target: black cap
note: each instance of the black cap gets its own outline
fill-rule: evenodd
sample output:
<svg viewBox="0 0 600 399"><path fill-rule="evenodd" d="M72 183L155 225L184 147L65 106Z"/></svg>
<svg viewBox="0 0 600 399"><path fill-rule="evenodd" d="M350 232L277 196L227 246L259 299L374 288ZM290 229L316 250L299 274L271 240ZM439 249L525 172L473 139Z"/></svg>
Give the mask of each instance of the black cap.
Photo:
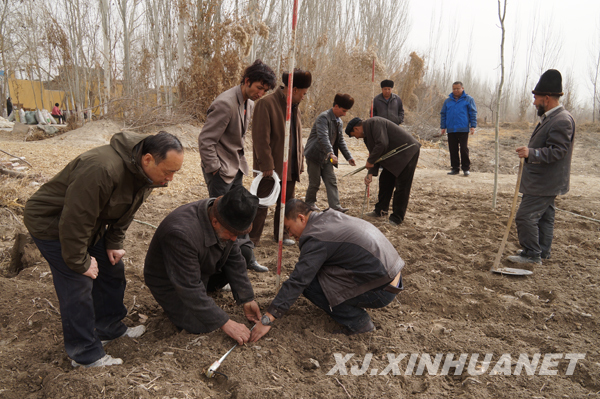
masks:
<svg viewBox="0 0 600 399"><path fill-rule="evenodd" d="M536 95L561 96L564 94L562 88L562 77L559 71L554 69L550 69L543 73L534 89L532 93Z"/></svg>
<svg viewBox="0 0 600 399"><path fill-rule="evenodd" d="M394 86L394 82L391 80L386 80L388 79L381 81L380 86L381 84L381 88L388 87L393 88Z"/></svg>
<svg viewBox="0 0 600 399"><path fill-rule="evenodd" d="M361 118L357 117L355 117L349 122L348 123L345 129L346 134L351 137L351 133L356 125L360 122L361 122Z"/></svg>
<svg viewBox="0 0 600 399"><path fill-rule="evenodd" d="M354 104L354 99L348 94L337 93L335 96L334 100L334 104L337 104L338 106L347 110L351 109Z"/></svg>
<svg viewBox="0 0 600 399"><path fill-rule="evenodd" d="M251 193L242 186L236 186L223 196L216 198L213 205L216 209L215 216L219 222L224 227L230 232L239 236L246 234L251 230L252 224L257 212L259 202L259 198Z"/></svg>

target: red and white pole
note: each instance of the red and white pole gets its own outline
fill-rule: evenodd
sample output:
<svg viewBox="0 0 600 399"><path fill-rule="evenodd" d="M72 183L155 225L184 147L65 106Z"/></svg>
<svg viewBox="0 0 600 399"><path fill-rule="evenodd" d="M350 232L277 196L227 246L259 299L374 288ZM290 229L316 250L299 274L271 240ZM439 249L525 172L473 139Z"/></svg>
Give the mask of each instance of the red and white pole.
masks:
<svg viewBox="0 0 600 399"><path fill-rule="evenodd" d="M281 204L279 228L278 250L277 267L276 289L279 290L281 279L282 251L283 245L284 222L287 182L289 150L289 141L291 125L292 108L293 79L295 63L295 50L298 0L294 0L291 37L291 41L289 53L289 61L288 70L289 74L288 79L287 105L285 131L283 169L281 179L282 184L281 195ZM302 146L302 143L297 144Z"/></svg>

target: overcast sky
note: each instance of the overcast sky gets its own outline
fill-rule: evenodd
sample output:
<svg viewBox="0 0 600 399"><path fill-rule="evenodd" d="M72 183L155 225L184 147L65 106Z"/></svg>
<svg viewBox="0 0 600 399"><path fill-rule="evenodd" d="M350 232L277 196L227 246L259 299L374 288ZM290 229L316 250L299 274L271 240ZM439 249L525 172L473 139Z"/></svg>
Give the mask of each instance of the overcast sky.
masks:
<svg viewBox="0 0 600 399"><path fill-rule="evenodd" d="M508 0L506 20L505 64L508 72L516 32L519 45L515 53L516 69L524 75L527 46L531 46L531 38L532 27L537 19L540 27L536 46L539 50L542 36L555 35L562 38L562 49L558 58L547 64L545 69L552 68L560 70L564 78L568 70L572 69L577 85L577 96L580 101L586 101L591 95L589 80L590 50L595 39L596 55L600 44L600 0ZM472 45L470 61L478 73L496 82L499 72L501 31L499 25L497 0L410 0L410 14L412 23L407 45L409 51L414 50L427 56L429 50L432 24L439 25L449 37L453 26L458 26L458 33L456 57L465 61L470 45ZM534 64L529 85L533 88L539 77L539 70ZM440 39L441 47L445 45L444 39ZM458 75L455 80L461 80Z"/></svg>

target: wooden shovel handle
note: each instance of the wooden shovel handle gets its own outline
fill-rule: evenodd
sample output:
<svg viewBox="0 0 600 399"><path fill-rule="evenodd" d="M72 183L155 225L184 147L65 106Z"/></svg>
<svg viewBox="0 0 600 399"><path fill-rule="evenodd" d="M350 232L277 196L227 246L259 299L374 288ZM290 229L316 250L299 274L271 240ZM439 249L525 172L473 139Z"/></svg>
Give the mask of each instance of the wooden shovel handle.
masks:
<svg viewBox="0 0 600 399"><path fill-rule="evenodd" d="M519 168L518 173L516 186L510 214L504 236L499 250L497 254L491 269L489 270L496 270L500 262L510 231L514 217L516 212L516 208L521 180L524 162L524 158L520 158Z"/></svg>

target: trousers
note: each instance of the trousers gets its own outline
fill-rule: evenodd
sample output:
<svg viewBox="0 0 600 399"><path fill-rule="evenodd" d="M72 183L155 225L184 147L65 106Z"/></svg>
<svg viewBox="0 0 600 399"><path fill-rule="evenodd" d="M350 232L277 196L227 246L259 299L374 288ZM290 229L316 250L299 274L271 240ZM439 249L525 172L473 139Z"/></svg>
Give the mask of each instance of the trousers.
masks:
<svg viewBox="0 0 600 399"><path fill-rule="evenodd" d="M103 238L98 241L93 247L88 248L88 254L96 259L99 270L98 277L94 279L73 271L65 264L61 252L61 244L59 240L41 240L33 237L34 241L51 268L55 290L59 301L65 348L67 353L70 358L81 364L90 364L106 355L100 340L111 340L121 336L127 331L127 326L121 321L127 314L127 310L123 303L126 281L124 271L124 263L120 261L113 265L109 261Z"/></svg>
<svg viewBox="0 0 600 399"><path fill-rule="evenodd" d="M519 241L527 256L535 257L540 256L548 257L551 252L551 246L553 238L553 230L555 218L555 196L536 196L524 194L518 210L515 219Z"/></svg>
<svg viewBox="0 0 600 399"><path fill-rule="evenodd" d="M249 234L249 238L255 245L259 245L268 212L268 207L259 206L257 213L253 222L252 230ZM263 178L260 182L257 191L257 196L262 199L271 193L275 182L272 178ZM281 211L281 192L278 197L273 218L274 221L273 234L274 241L278 242L279 238L280 213ZM295 196L295 187L296 181L287 181L286 186L286 192L285 201L287 201ZM283 239L289 238L289 234L284 230Z"/></svg>
<svg viewBox="0 0 600 399"><path fill-rule="evenodd" d="M305 197L305 202L311 206L316 204L317 197L317 193L320 187L321 179L322 179L326 189L329 208L333 209L340 208L339 194L338 192L337 181L334 170L334 166L329 162L325 163L317 162L306 158L307 169L309 180L308 186Z"/></svg>
<svg viewBox="0 0 600 399"><path fill-rule="evenodd" d="M457 133L448 133L448 142L451 164L451 169L458 171L462 165L462 171L470 171L470 162L468 144L469 132L459 132Z"/></svg>

